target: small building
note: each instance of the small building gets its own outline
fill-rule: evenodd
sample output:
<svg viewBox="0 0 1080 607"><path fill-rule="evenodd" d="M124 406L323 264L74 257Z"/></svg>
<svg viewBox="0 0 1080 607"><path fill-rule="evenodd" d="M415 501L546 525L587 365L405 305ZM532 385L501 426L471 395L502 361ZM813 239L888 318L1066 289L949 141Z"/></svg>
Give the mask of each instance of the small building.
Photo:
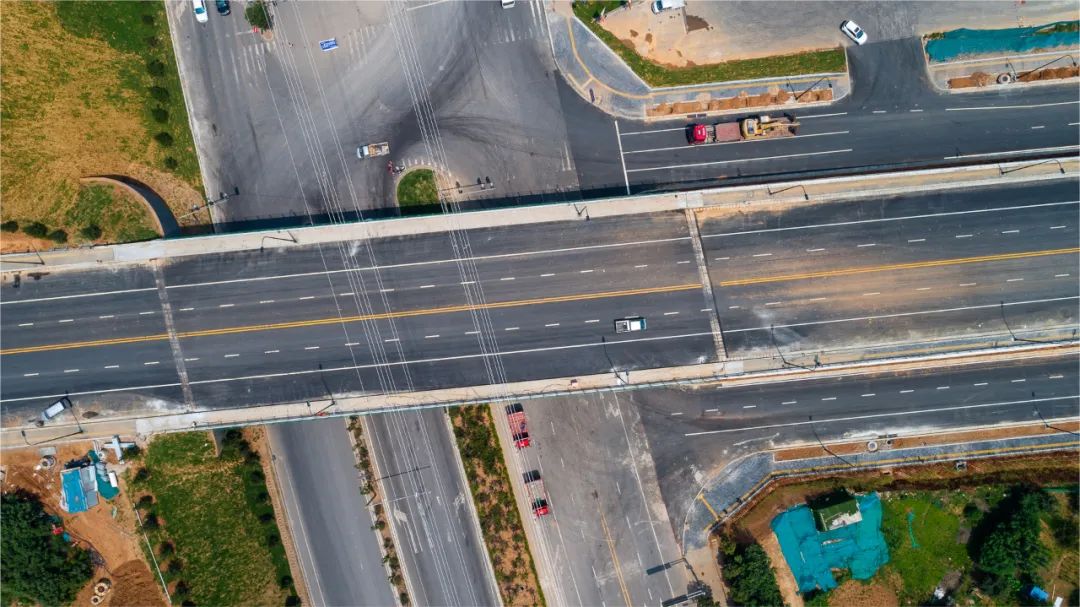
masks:
<svg viewBox="0 0 1080 607"><path fill-rule="evenodd" d="M97 484L95 469L91 465L78 468L69 469L61 471L61 494L60 505L65 511L73 514L85 511L97 505L98 501Z"/></svg>
<svg viewBox="0 0 1080 607"><path fill-rule="evenodd" d="M863 521L857 500L851 495L845 491L837 491L815 499L809 505L814 518L815 526L819 532L826 532Z"/></svg>

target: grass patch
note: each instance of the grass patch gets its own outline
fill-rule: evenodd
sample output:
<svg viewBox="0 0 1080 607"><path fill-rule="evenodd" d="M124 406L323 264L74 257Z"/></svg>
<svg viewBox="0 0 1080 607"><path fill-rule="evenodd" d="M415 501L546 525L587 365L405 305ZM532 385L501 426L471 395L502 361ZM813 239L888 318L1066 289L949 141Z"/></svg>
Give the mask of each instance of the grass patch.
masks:
<svg viewBox="0 0 1080 607"><path fill-rule="evenodd" d="M526 539L522 522L512 491L509 476L488 407L476 406L451 407L449 411L455 435L477 511L486 547L492 562L503 603L509 606L546 605Z"/></svg>
<svg viewBox="0 0 1080 607"><path fill-rule="evenodd" d="M0 212L3 220L36 221L76 235L84 226L69 223L69 213L79 197L79 177L102 174L124 174L143 182L158 192L178 214L203 200L201 180L162 1L62 2L6 2L0 20L5 35L0 40L1 79L4 92L0 105L4 127L0 135L0 158L5 166L0 181L4 204ZM146 235L137 225L130 231L119 225L101 225L106 239ZM154 140L157 133L167 133L172 141L167 148ZM133 219L132 211L113 214L115 222Z"/></svg>
<svg viewBox="0 0 1080 607"><path fill-rule="evenodd" d="M436 212L440 212L438 191L434 173L431 169L419 169L410 172L403 176L397 187L397 194L398 204L403 214L420 214Z"/></svg>
<svg viewBox="0 0 1080 607"><path fill-rule="evenodd" d="M574 13L579 19L629 65L634 72L652 87L668 87L770 77L792 76L806 74L846 72L846 57L842 48L837 48L760 58L736 60L721 63L682 67L665 66L646 59L594 20L602 8L614 9L622 3L613 1L595 2L574 2Z"/></svg>
<svg viewBox="0 0 1080 607"><path fill-rule="evenodd" d="M98 226L101 230L101 235L97 238L83 238L83 240L102 240L114 242L124 242L145 240L157 238L158 234L143 204L109 186L99 185L88 185L80 188L74 205L69 208L65 216L67 226L79 226L80 234L90 226Z"/></svg>
<svg viewBox="0 0 1080 607"><path fill-rule="evenodd" d="M296 600L291 574L258 456L236 430L229 430L220 457L215 457L211 436L197 432L164 435L153 440L142 459L145 467L133 472L130 483L136 493L149 492L155 498L144 506L143 521L176 604L185 600L207 605L282 605ZM162 550L162 544L169 544L169 550Z"/></svg>
<svg viewBox="0 0 1080 607"><path fill-rule="evenodd" d="M885 576L889 570L895 571L904 582L898 596L902 604L920 604L930 598L935 588L949 570L969 570L971 563L965 543L958 538L962 524L963 507L971 500L968 494L956 494L952 496L966 499L946 501L949 496L938 492L917 492L882 500L883 510L882 530L888 544L890 561L885 567ZM911 520L909 533L909 515Z"/></svg>

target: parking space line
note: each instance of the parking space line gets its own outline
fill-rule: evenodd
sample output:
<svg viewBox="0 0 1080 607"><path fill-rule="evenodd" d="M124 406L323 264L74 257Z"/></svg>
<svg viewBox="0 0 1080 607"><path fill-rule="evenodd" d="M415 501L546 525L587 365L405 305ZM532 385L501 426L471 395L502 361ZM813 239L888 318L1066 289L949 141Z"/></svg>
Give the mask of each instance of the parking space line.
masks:
<svg viewBox="0 0 1080 607"><path fill-rule="evenodd" d="M614 121L619 151L621 165L624 177L624 183L628 197L631 193L628 180L628 172L625 164L625 160L619 127L617 120Z"/></svg>

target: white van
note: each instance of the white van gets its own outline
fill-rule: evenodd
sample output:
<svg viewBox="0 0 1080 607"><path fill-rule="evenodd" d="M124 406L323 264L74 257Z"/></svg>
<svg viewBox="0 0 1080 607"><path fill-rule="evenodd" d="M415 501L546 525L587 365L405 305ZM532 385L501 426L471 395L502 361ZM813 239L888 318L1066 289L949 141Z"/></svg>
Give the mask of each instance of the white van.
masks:
<svg viewBox="0 0 1080 607"><path fill-rule="evenodd" d="M46 422L62 413L66 409L70 408L71 404L67 397L64 397L52 404L41 413L40 419L41 423Z"/></svg>
<svg viewBox="0 0 1080 607"><path fill-rule="evenodd" d="M654 14L658 14L665 10L672 9L685 8L685 0L655 0L652 5L652 11Z"/></svg>

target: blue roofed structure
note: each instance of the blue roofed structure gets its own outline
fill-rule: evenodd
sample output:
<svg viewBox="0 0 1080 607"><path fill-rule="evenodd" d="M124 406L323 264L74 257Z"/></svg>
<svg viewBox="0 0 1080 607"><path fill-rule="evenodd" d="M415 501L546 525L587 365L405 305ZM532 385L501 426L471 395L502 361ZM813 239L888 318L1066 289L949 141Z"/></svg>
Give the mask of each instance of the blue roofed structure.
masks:
<svg viewBox="0 0 1080 607"><path fill-rule="evenodd" d="M61 493L60 506L66 511L73 514L85 511L97 505L98 501L96 476L93 466L65 470L61 471Z"/></svg>

